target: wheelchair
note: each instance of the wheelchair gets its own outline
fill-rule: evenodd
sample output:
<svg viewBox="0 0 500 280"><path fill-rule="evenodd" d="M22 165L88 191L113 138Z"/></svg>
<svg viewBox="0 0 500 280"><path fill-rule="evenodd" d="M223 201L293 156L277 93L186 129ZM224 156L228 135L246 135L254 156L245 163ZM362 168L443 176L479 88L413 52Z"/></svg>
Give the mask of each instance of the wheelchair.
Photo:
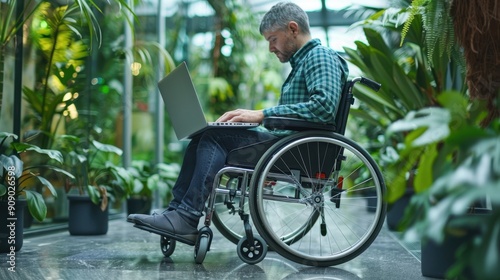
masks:
<svg viewBox="0 0 500 280"><path fill-rule="evenodd" d="M223 236L237 245L237 253L241 260L249 264L256 264L263 260L269 249L296 263L312 266L329 266L341 264L355 258L369 247L380 231L385 219L387 205L384 199L386 189L383 177L376 163L366 150L354 141L344 136L350 107L354 102L352 91L357 81L377 91L381 85L362 76L348 80L344 86L336 117L336 125L319 124L291 118L271 117L264 120L263 125L269 129L290 130L297 132L270 142L261 143L239 148L230 152L226 161L226 166L216 174L211 193L207 201L204 225L199 231L198 239L194 245L195 262L201 264L210 248L213 234L210 228L212 222ZM174 252L176 239L161 235L161 249L166 258Z"/></svg>

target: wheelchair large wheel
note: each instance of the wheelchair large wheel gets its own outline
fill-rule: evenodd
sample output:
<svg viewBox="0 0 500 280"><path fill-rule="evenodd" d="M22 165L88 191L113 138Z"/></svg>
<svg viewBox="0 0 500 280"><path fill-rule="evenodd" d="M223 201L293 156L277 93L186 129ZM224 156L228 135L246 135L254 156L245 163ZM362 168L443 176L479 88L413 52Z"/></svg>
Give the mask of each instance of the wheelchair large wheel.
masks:
<svg viewBox="0 0 500 280"><path fill-rule="evenodd" d="M341 135L325 132L302 132L290 136L275 144L262 158L257 165L251 181L249 194L250 212L255 226L260 234L274 250L286 258L298 263L314 266L332 266L349 261L366 250L377 236L384 222L386 210L384 180L377 165L366 151L357 144ZM271 192L266 188L271 180L274 185Z"/></svg>

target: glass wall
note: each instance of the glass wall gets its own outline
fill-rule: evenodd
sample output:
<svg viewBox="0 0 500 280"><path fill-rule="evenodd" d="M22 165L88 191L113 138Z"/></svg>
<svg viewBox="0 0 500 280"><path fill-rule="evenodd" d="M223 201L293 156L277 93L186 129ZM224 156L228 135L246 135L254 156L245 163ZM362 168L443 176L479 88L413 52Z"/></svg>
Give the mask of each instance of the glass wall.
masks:
<svg viewBox="0 0 500 280"><path fill-rule="evenodd" d="M282 64L269 53L267 44L258 31L261 16L277 1L247 0L230 0L220 1L188 0L166 1L152 0L134 1L130 11L113 1L102 1L92 10L95 17L86 18L79 13L67 13L66 1L17 1L18 5L28 5L25 11L36 11L23 23L22 46L11 40L2 51L1 66L5 71L2 77L2 97L0 131L18 134L18 141L57 151L62 155L62 163L42 157L35 164L48 160L69 173L78 176L87 172L76 163L82 155L88 163L92 159L100 160L101 167L106 164L135 170L136 185L119 176L107 176L107 181L94 182L73 179L63 174L46 172L46 177L52 181L56 198L50 189L38 183L35 188L44 198L47 208L46 218L42 221L34 221L33 230L55 225L65 225L68 215L66 193L86 184L99 185L98 190L110 196L111 213L126 213L125 200L131 196L156 193L153 207L160 207L169 201L168 191L174 181L186 142L177 141L156 86L157 81L182 61L187 61L207 119L214 120L225 111L235 108L262 108L275 104L279 96L281 85L290 68ZM361 30L350 26L377 10L386 7L388 0L314 1L295 1L309 13L312 30L312 35L337 51L343 52L343 46L354 47L355 40L365 40ZM162 176L153 190L140 192L136 182L141 180L145 190L147 178L159 172ZM90 27L67 24L73 20L90 22ZM7 11L5 7L16 2L2 0L2 11ZM55 34L54 29L63 26L65 34ZM4 145L1 153L7 153L11 149ZM63 21L57 22L56 15L65 16ZM351 66L351 75L358 72ZM23 64L15 66L20 57ZM122 151L115 153L114 146ZM22 79L16 85L15 78Z"/></svg>

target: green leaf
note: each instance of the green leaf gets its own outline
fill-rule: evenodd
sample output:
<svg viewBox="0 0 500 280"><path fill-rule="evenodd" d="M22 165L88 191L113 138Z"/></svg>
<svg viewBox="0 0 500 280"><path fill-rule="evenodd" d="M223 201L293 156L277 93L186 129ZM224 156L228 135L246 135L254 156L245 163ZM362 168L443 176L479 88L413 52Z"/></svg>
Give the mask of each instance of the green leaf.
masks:
<svg viewBox="0 0 500 280"><path fill-rule="evenodd" d="M432 184L434 180L433 171L433 164L438 154L437 145L436 143L426 146L424 152L421 157L417 168L418 172L415 174L414 187L417 193L421 192L429 188Z"/></svg>
<svg viewBox="0 0 500 280"><path fill-rule="evenodd" d="M6 132L0 132L0 139L11 137L14 139L16 139L19 137L15 134Z"/></svg>
<svg viewBox="0 0 500 280"><path fill-rule="evenodd" d="M75 179L75 176L67 171L63 169L53 166L44 166L51 170L62 174L72 179Z"/></svg>
<svg viewBox="0 0 500 280"><path fill-rule="evenodd" d="M63 157L61 152L56 150L48 149L43 149L35 145L24 143L12 143L12 145L16 150L17 151L21 153L21 152L30 151L34 151L40 154L44 154L57 161L61 163L63 163Z"/></svg>
<svg viewBox="0 0 500 280"><path fill-rule="evenodd" d="M176 179L178 175L180 170L180 166L178 164L174 163L170 164L160 163L156 165L157 171L159 175L162 179Z"/></svg>
<svg viewBox="0 0 500 280"><path fill-rule="evenodd" d="M396 113L400 113L400 109L395 106L394 102L394 98L389 97L384 90L376 92L368 88L361 86L357 85L355 86L356 90L354 93L355 97L363 100L368 106L373 107L378 111L380 115L384 115L388 117L384 109L390 109Z"/></svg>
<svg viewBox="0 0 500 280"><path fill-rule="evenodd" d="M363 30L365 34L367 40L370 46L371 47L377 50L387 57L391 57L393 52L388 46L385 41L380 32L371 28L364 28Z"/></svg>
<svg viewBox="0 0 500 280"><path fill-rule="evenodd" d="M423 151L423 148L415 148L408 153L402 154L400 160L395 163L395 166L391 166L385 173L387 183L388 187L388 196L387 198L389 203L394 203L397 199L401 198L408 188L408 175L414 170L418 160Z"/></svg>
<svg viewBox="0 0 500 280"><path fill-rule="evenodd" d="M449 123L451 118L448 110L442 108L432 107L424 108L416 112L414 111L409 112L406 117L391 124L388 128L387 133L391 134L395 132L410 131L414 131L420 128L428 128L419 137L412 141L412 146L421 146L437 142L446 138L450 134Z"/></svg>
<svg viewBox="0 0 500 280"><path fill-rule="evenodd" d="M500 268L497 263L500 263L500 253L498 249L500 246L500 223L493 218L490 221L488 228L489 229L483 238L479 248L473 251L472 257L483 261L476 262L480 266L475 268L477 275L479 279L487 279L491 276L496 275L500 275Z"/></svg>
<svg viewBox="0 0 500 280"><path fill-rule="evenodd" d="M170 185L163 181L159 181L157 185L157 187L158 193L160 197L167 197L169 195Z"/></svg>
<svg viewBox="0 0 500 280"><path fill-rule="evenodd" d="M138 179L134 179L134 181L132 193L137 194L141 192L144 188L144 184ZM149 178L148 180L148 187L149 185Z"/></svg>
<svg viewBox="0 0 500 280"><path fill-rule="evenodd" d="M427 3L430 0L413 0L410 7L408 10L409 14L407 19L403 26L403 28L401 34L401 38L400 45L402 45L406 36L408 33L415 17L421 10L423 5Z"/></svg>
<svg viewBox="0 0 500 280"><path fill-rule="evenodd" d="M47 208L44 200L41 194L38 193L33 191L25 190L26 197L28 205L28 208L31 214L35 219L39 221L43 221L45 219L47 212Z"/></svg>
<svg viewBox="0 0 500 280"><path fill-rule="evenodd" d="M122 155L123 151L119 148L113 145L106 144L93 140L92 142L95 148L99 151L109 153L114 153L120 156Z"/></svg>
<svg viewBox="0 0 500 280"><path fill-rule="evenodd" d="M0 157L0 163L1 163L4 170L8 170L14 168L13 172L14 171L16 178L20 178L22 174L23 170L23 166L24 164L18 157L14 155L8 156L1 154Z"/></svg>
<svg viewBox="0 0 500 280"><path fill-rule="evenodd" d="M452 130L460 130L468 124L469 112L468 113L469 100L462 94L458 92L445 92L441 94L437 97L438 102L445 108L449 110L451 117L450 123Z"/></svg>
<svg viewBox="0 0 500 280"><path fill-rule="evenodd" d="M47 187L53 196L57 198L57 193L51 182L44 178L45 177L39 176L35 176L41 183Z"/></svg>
<svg viewBox="0 0 500 280"><path fill-rule="evenodd" d="M0 197L4 196L7 192L7 187L3 184L0 183Z"/></svg>
<svg viewBox="0 0 500 280"><path fill-rule="evenodd" d="M101 195L98 189L95 187L91 185L88 185L87 187L87 191L90 198L93 203L97 205L99 203L101 196Z"/></svg>
<svg viewBox="0 0 500 280"><path fill-rule="evenodd" d="M350 48L344 47L344 50L345 52L348 56L348 61L355 65L356 66L361 69L369 69L366 65L361 57L356 50ZM362 43L360 42L354 42L357 43Z"/></svg>
<svg viewBox="0 0 500 280"><path fill-rule="evenodd" d="M424 95L417 87L413 82L413 81L408 78L408 74L404 72L402 68L396 63L394 63L392 72L393 76L392 77L396 84L396 93L401 100L409 110L413 110L423 107L428 104L424 101Z"/></svg>
<svg viewBox="0 0 500 280"><path fill-rule="evenodd" d="M364 119L366 121L375 126L379 127L383 127L382 123L373 116L373 114L371 114L365 110L355 108L351 108L349 112L349 114L356 118Z"/></svg>
<svg viewBox="0 0 500 280"><path fill-rule="evenodd" d="M58 135L57 138L58 140L62 140L65 143L70 143L71 145L75 145L79 143L80 142L80 138L78 137L77 136L64 134L65 135Z"/></svg>
<svg viewBox="0 0 500 280"><path fill-rule="evenodd" d="M78 152L73 151L72 150L69 154L73 160L76 160L76 163L80 164L85 162L87 161L87 157L83 155L76 153Z"/></svg>
<svg viewBox="0 0 500 280"><path fill-rule="evenodd" d="M156 189L157 188L157 184L162 181L159 174L154 174L148 178L147 183L148 187L152 190Z"/></svg>

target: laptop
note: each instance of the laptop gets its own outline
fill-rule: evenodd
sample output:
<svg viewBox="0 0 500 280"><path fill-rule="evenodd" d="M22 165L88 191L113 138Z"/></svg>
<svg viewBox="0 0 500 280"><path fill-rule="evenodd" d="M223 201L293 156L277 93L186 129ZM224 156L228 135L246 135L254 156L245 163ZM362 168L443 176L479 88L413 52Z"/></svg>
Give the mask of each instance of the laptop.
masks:
<svg viewBox="0 0 500 280"><path fill-rule="evenodd" d="M207 122L190 75L186 62L183 62L160 81L158 83L159 90L165 104L166 109L170 117L176 136L178 140L189 139L208 129L216 129L221 128L230 129L246 129L258 126L258 123L230 122Z"/></svg>

